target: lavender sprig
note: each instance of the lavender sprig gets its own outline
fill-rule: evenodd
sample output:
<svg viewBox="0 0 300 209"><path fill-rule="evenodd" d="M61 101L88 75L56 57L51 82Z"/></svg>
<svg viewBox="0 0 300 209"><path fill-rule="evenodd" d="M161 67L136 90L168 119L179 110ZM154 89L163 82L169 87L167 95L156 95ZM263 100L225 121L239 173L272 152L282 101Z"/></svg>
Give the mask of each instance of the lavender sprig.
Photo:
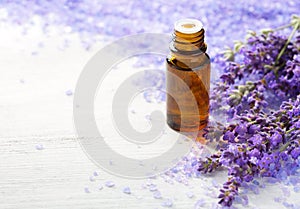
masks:
<svg viewBox="0 0 300 209"><path fill-rule="evenodd" d="M228 180L220 191L220 204L224 206L231 206L238 192L239 187L244 183L252 181L256 177L267 177L282 178L294 174L299 166L300 144L300 58L299 35L292 39L300 25L300 18L294 16L290 25L294 28L289 38L275 34L273 30L264 31L262 35L251 34L246 43L236 42L235 48L231 53L227 48L226 59L220 64L225 68L224 73L214 88L211 96L212 104L211 108L216 112L224 112L230 117L229 124L221 129L209 127L207 131L206 137L214 136L209 130L217 130L222 132L219 136L219 151L199 162L199 170L205 173L214 171L221 166L228 169Z"/></svg>

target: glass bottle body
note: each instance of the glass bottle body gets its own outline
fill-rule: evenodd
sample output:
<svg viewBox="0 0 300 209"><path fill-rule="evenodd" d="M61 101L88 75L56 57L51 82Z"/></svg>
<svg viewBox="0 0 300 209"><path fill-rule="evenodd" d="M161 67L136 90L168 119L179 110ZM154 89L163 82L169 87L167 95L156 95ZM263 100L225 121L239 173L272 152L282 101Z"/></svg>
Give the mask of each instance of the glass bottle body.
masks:
<svg viewBox="0 0 300 209"><path fill-rule="evenodd" d="M192 132L200 130L207 126L209 114L209 99L210 77L210 60L208 55L204 52L201 51L195 54L186 55L178 53L171 53L167 58L167 89L168 93L167 98L167 123L173 130L184 132ZM183 82L179 82L171 74L176 76ZM192 102L196 100L196 109Z"/></svg>

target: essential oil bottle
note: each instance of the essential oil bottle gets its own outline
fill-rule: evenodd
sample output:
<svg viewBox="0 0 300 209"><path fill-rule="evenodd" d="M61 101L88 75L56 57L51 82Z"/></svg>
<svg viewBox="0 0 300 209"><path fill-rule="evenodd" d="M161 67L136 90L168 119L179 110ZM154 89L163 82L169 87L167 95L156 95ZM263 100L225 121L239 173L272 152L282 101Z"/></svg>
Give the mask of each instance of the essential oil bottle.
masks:
<svg viewBox="0 0 300 209"><path fill-rule="evenodd" d="M209 99L210 77L210 59L206 52L207 46L204 40L204 31L202 23L195 19L181 19L174 24L174 31L173 38L170 44L170 53L167 57L167 99L167 123L169 127L177 131L184 132L192 132L200 130L207 126L209 114ZM197 108L195 110L195 104L192 108L191 101L196 101ZM178 82L173 75L176 75L183 82Z"/></svg>

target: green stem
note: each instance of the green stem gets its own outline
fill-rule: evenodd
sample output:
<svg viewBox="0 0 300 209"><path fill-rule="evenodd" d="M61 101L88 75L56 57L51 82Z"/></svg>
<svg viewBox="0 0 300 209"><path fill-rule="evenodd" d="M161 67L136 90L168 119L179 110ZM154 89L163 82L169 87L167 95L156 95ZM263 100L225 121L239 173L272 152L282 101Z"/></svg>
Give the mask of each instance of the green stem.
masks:
<svg viewBox="0 0 300 209"><path fill-rule="evenodd" d="M277 31L282 30L288 28L294 24L291 23L289 24L287 24L274 29L273 30L273 31Z"/></svg>
<svg viewBox="0 0 300 209"><path fill-rule="evenodd" d="M281 57L285 51L287 47L288 43L289 44L297 30L299 26L299 21L294 27L293 31L292 32L288 38L288 39L285 44L283 48L281 50L276 59L275 64L275 65L279 63L278 62Z"/></svg>
<svg viewBox="0 0 300 209"><path fill-rule="evenodd" d="M280 150L281 153L283 151L286 150L286 148L290 145L292 141L288 141L288 142L282 145L279 150ZM286 135L295 130L296 130L296 128L292 128L294 129L291 129L285 132L287 133L285 133Z"/></svg>
<svg viewBox="0 0 300 209"><path fill-rule="evenodd" d="M295 128L293 128L291 129L287 131L286 130L286 134L288 134L293 131L297 129Z"/></svg>
<svg viewBox="0 0 300 209"><path fill-rule="evenodd" d="M279 152L282 152L286 150L287 148L291 143L291 141L287 142L287 143L282 145L279 150L281 151Z"/></svg>

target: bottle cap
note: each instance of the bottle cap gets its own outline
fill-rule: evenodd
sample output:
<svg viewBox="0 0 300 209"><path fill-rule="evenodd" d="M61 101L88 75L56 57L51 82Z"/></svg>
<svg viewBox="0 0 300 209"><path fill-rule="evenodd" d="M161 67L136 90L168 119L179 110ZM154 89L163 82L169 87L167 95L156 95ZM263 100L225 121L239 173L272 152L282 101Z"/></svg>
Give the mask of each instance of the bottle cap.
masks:
<svg viewBox="0 0 300 209"><path fill-rule="evenodd" d="M191 34L199 32L201 29L202 31L203 26L202 22L196 19L184 18L186 19L181 19L175 22L174 27L175 30L181 33L187 34Z"/></svg>

